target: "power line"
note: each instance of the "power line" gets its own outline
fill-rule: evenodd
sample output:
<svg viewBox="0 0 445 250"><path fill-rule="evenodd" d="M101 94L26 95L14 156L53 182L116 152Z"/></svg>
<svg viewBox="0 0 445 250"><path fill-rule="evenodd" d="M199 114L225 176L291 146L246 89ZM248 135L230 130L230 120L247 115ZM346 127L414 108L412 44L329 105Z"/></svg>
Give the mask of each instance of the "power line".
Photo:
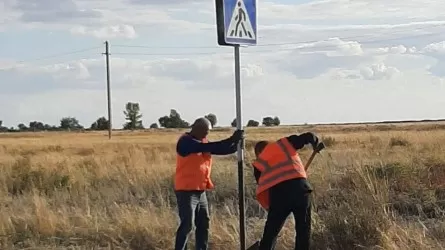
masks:
<svg viewBox="0 0 445 250"><path fill-rule="evenodd" d="M62 53L55 54L48 56L40 57L27 60L24 60L13 62L11 66L2 68L0 66L0 70L8 70L17 67L18 64L28 63L31 62L40 61L48 59L56 58L61 57L68 55L78 54L96 49L102 48L98 46L96 47L90 47L78 50L70 51ZM29 67L29 65L27 66L21 66L21 68L26 67L24 68ZM60 62L58 63L62 63L64 62Z"/></svg>
<svg viewBox="0 0 445 250"><path fill-rule="evenodd" d="M161 46L156 46L136 45L114 44L113 47L132 48L136 48L159 49L211 49L220 48L217 46ZM292 42L274 43L258 44L254 47L263 47L276 46L291 45L309 43L313 43L321 41L319 40L309 40L305 41ZM445 25L444 23L441 24L431 25L427 27L412 29L408 29L400 30L389 33L390 36L395 34L402 33L410 31L415 31L429 29L437 27L440 27ZM362 36L354 36L339 38L345 40L365 38L382 37L382 35L378 36L360 35Z"/></svg>
<svg viewBox="0 0 445 250"><path fill-rule="evenodd" d="M223 52L215 51L213 52L195 52L173 53L151 53L129 52L116 52L112 54L117 55L137 55L158 56L169 56L192 55L213 55L228 54L232 54L232 52ZM271 48L260 50L254 50L244 51L241 53L248 54L264 53L271 52L288 51L292 51L308 49L311 47L304 46L312 42L304 42L300 43L290 43L285 45L293 45L297 47L285 48ZM377 42L381 42L397 40L401 39L421 37L438 35L442 35L442 33L432 33L428 34L424 34L408 36L393 38L383 39L379 39L363 41L358 44L369 44ZM331 45L317 46L316 49L324 49L337 48L338 45L333 44ZM317 42L328 41L326 40L318 40L313 43ZM351 43L353 42L347 42L346 44Z"/></svg>
<svg viewBox="0 0 445 250"><path fill-rule="evenodd" d="M5 67L1 67L0 65L0 71L3 70L8 70L16 68L27 69L25 68L29 68L40 67L35 65L29 64L19 65L11 63L12 65ZM67 60L62 60L63 59L55 61L54 61L50 63L46 63L39 66L41 67L46 67L49 65L65 64L68 63ZM87 59L84 60L99 60L103 58L99 55L96 56L87 58ZM77 59L72 59L75 60ZM27 62L26 60L25 63Z"/></svg>
<svg viewBox="0 0 445 250"><path fill-rule="evenodd" d="M48 56L42 57L26 60L24 60L16 62L16 64L19 63L24 63L28 62L39 61L54 58L69 55L76 54L101 48L102 47L89 47L91 48L87 48L79 50L72 51L56 54Z"/></svg>
<svg viewBox="0 0 445 250"><path fill-rule="evenodd" d="M262 48L275 46L274 48L256 49L242 52L243 54L275 52L284 51L292 51L305 49L310 47L305 47L307 44L323 42L329 40L326 39L322 40L311 40L295 42L272 43L264 44L258 44L256 47ZM112 53L116 55L130 55L163 56L199 55L207 55L232 54L231 50L227 52L213 51L215 52L195 52L173 53L162 53L118 52ZM112 47L132 48L161 49L159 48L172 49L221 49L217 46L177 46L179 47L171 46L155 46L133 45L113 44ZM101 48L99 45L94 47L90 47L78 50L70 51L32 59L18 61L13 64L16 64L39 61L81 53ZM394 38L367 40L369 41L361 41L360 44L367 44L377 42L389 41L410 38L440 35L443 33L431 33L427 34L423 34L408 36ZM440 27L445 25L445 24L439 24L415 29L405 29L392 32L389 35L411 31L415 31L429 29L435 27ZM338 39L346 40L350 40L364 38L382 38L385 34L377 36L371 36L367 35L343 37ZM323 46L317 46L316 49L326 49L339 47L337 45L327 45ZM294 46L289 48L281 48L276 46Z"/></svg>

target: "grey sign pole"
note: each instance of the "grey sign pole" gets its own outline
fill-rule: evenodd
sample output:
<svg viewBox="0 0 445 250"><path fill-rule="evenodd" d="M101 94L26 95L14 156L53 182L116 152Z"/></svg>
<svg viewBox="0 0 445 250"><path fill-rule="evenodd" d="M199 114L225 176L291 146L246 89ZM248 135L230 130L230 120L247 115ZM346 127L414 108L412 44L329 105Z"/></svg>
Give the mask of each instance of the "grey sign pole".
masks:
<svg viewBox="0 0 445 250"><path fill-rule="evenodd" d="M244 140L241 140L238 145L237 152L238 173L239 209L239 216L240 238L240 250L246 250L246 240L245 217L245 201L244 178L244 152L243 154L244 146ZM235 74L235 83L236 105L236 125L239 130L243 129L242 122L241 97L241 90L240 67L240 48L239 44L234 46Z"/></svg>
<svg viewBox="0 0 445 250"><path fill-rule="evenodd" d="M243 129L242 122L241 99L240 59L240 45L255 46L257 43L257 0L215 0L216 12L216 17L218 44L222 46L234 46L235 80L236 108L236 125L237 129ZM239 226L240 250L246 250L246 229L245 206L244 173L244 152L244 140L241 140L238 145L237 150L238 179L239 215Z"/></svg>

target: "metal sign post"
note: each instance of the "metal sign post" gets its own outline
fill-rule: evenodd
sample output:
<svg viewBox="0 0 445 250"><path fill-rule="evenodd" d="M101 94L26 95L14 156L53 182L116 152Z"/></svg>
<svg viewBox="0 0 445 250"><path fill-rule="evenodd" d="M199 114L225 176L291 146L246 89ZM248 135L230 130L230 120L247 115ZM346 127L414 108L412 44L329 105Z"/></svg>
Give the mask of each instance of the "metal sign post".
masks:
<svg viewBox="0 0 445 250"><path fill-rule="evenodd" d="M234 52L235 79L236 113L236 121L237 129L242 129L241 88L240 63L240 45L257 45L257 4L256 0L215 0L216 6L217 32L218 44L222 46L234 46ZM239 205L239 224L240 250L246 250L245 211L244 170L243 172L244 158L244 141L240 141L237 148Z"/></svg>

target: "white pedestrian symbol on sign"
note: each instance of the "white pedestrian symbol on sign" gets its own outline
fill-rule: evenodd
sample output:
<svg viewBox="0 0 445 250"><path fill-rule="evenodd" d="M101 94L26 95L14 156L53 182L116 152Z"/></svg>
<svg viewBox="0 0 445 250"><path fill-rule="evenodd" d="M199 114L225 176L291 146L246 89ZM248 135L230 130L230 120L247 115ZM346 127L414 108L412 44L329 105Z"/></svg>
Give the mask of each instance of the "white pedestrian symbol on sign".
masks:
<svg viewBox="0 0 445 250"><path fill-rule="evenodd" d="M240 38L252 40L255 40L255 33L251 24L246 7L243 1L239 0L233 11L232 17L230 23L227 33L226 37L229 38Z"/></svg>

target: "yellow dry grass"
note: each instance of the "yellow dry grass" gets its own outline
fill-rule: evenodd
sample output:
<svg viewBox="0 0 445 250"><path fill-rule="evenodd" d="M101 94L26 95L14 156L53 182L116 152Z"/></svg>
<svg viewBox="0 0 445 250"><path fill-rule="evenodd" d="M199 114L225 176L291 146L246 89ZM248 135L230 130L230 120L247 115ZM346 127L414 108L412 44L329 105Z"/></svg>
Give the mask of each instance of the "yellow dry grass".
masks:
<svg viewBox="0 0 445 250"><path fill-rule="evenodd" d="M172 249L177 222L175 200L172 188L172 179L175 167L175 143L182 130L150 130L145 132L115 132L112 141L108 140L106 133L34 133L0 134L0 249ZM327 149L315 159L309 171L310 180L314 187L313 249L443 249L445 245L445 128L442 124L321 126L311 126L246 129L246 161L252 160L252 142L259 139L274 140L288 134L314 131L327 143ZM215 157L212 176L217 188L209 193L211 208L211 249L238 249L238 219L236 154L225 157ZM255 186L251 168L247 163L245 168L248 245L259 238L263 227L265 215L254 199ZM278 240L277 249L292 249L294 236L293 220L290 216ZM229 129L217 129L209 135L212 140L225 138L232 133ZM301 151L304 162L310 154L310 148ZM193 232L188 246L193 247Z"/></svg>

